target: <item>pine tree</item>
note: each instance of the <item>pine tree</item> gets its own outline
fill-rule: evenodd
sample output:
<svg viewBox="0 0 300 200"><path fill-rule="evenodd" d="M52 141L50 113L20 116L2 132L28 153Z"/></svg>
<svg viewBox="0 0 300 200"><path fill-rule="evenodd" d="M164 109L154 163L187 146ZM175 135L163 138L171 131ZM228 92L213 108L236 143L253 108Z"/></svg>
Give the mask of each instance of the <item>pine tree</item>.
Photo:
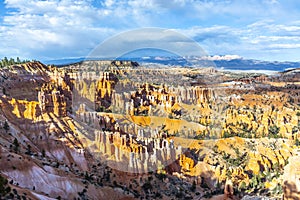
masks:
<svg viewBox="0 0 300 200"><path fill-rule="evenodd" d="M42 157L45 157L46 155L45 151L46 150L42 149Z"/></svg>
<svg viewBox="0 0 300 200"><path fill-rule="evenodd" d="M8 184L8 180L0 175L0 197L3 197L8 194L11 190L11 189Z"/></svg>
<svg viewBox="0 0 300 200"><path fill-rule="evenodd" d="M196 188L196 183L194 179L192 186L191 187L191 191L194 192L195 192Z"/></svg>
<svg viewBox="0 0 300 200"><path fill-rule="evenodd" d="M9 125L7 121L5 121L3 126L4 130L6 130L7 133L10 128Z"/></svg>
<svg viewBox="0 0 300 200"><path fill-rule="evenodd" d="M20 64L21 62L20 58L18 56L16 59L17 64Z"/></svg>
<svg viewBox="0 0 300 200"><path fill-rule="evenodd" d="M9 63L8 61L9 65L11 65L15 64L15 62L13 58L10 58Z"/></svg>
<svg viewBox="0 0 300 200"><path fill-rule="evenodd" d="M295 143L296 146L299 146L300 144L300 142L298 138L296 138Z"/></svg>
<svg viewBox="0 0 300 200"><path fill-rule="evenodd" d="M19 151L19 147L20 147L18 140L15 138L13 142L14 147L14 151L17 152Z"/></svg>
<svg viewBox="0 0 300 200"><path fill-rule="evenodd" d="M4 66L7 66L9 64L8 61L7 57L4 57L3 61L2 61Z"/></svg>
<svg viewBox="0 0 300 200"><path fill-rule="evenodd" d="M27 150L26 154L27 154L31 155L32 151L31 153L31 145L28 144L27 146Z"/></svg>

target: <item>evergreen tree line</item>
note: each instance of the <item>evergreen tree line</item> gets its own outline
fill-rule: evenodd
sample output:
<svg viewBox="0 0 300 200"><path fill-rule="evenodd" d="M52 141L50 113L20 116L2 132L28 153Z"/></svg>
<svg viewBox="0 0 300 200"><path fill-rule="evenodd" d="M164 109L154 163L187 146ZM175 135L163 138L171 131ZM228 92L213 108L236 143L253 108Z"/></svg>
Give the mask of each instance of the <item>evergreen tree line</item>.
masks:
<svg viewBox="0 0 300 200"><path fill-rule="evenodd" d="M20 60L19 56L18 58L17 56L16 60L13 58L7 59L9 58L5 57L4 58L0 60L0 67L4 67L16 64L21 64L26 63L31 61L28 60Z"/></svg>

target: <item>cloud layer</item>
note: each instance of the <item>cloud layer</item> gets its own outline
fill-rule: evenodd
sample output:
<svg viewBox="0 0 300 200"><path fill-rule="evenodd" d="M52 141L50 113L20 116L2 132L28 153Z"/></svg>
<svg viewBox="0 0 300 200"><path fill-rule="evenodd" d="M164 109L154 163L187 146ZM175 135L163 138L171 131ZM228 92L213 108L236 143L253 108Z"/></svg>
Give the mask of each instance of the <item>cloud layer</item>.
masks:
<svg viewBox="0 0 300 200"><path fill-rule="evenodd" d="M300 3L295 0L282 1L278 0L213 0L209 1L199 0L175 0L171 1L157 0L74 0L5 0L3 4L5 8L1 10L0 27L0 41L2 45L0 49L0 57L7 56L47 60L61 58L86 56L98 45L111 36L128 30L146 27L157 27L168 28L181 33L197 41L204 50L213 55L237 54L247 58L252 58L270 60L300 60L300 28L299 13ZM172 42L172 38L161 38L162 43ZM133 34L131 39L136 39Z"/></svg>

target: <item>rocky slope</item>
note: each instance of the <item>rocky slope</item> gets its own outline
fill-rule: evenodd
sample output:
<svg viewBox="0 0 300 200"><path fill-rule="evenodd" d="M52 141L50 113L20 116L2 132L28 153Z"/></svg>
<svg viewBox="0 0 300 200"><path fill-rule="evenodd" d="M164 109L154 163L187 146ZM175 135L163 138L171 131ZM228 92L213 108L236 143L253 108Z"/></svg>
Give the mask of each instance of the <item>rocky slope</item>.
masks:
<svg viewBox="0 0 300 200"><path fill-rule="evenodd" d="M1 89L0 132L0 170L2 179L7 181L4 188L12 188L0 192L6 198L45 199L69 199L73 198L88 199L129 199L141 198L152 199L158 198L167 199L181 198L192 199L239 199L246 195L261 195L271 197L280 197L284 194L285 199L292 199L298 195L297 171L295 167L297 156L300 114L299 99L299 85L294 80L296 72L274 76L220 72L210 68L205 69L177 68L145 68L133 62L89 61L59 68L46 66L38 62L34 62L2 69L0 84Z"/></svg>

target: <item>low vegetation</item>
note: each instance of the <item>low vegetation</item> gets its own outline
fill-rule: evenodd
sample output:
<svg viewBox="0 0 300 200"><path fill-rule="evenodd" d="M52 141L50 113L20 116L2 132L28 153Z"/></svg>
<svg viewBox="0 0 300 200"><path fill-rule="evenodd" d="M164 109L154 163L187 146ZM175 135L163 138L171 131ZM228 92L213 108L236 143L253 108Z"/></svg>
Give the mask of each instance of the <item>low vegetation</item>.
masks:
<svg viewBox="0 0 300 200"><path fill-rule="evenodd" d="M0 60L0 67L4 67L16 64L23 64L31 61L28 60L22 60L18 57L17 56L16 60L13 58L9 58L9 59L6 57L4 57L4 58Z"/></svg>

